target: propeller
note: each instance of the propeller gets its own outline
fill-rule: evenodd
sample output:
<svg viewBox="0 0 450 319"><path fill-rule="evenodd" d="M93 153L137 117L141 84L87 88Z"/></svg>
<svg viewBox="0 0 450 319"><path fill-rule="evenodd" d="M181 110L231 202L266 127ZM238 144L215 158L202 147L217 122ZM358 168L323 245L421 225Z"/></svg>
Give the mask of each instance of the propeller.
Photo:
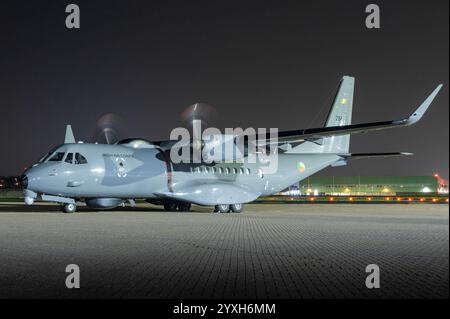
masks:
<svg viewBox="0 0 450 319"><path fill-rule="evenodd" d="M191 131L192 143L192 147L194 151L198 152L194 154L200 154L202 148L204 143L202 141L202 130L208 127L210 127L216 118L217 112L215 108L210 104L198 102L189 106L181 112L181 117L184 127Z"/></svg>
<svg viewBox="0 0 450 319"><path fill-rule="evenodd" d="M107 113L100 117L97 122L96 141L103 144L113 144L119 141L120 135L122 135L126 124L125 120L120 116L116 114L112 113Z"/></svg>
<svg viewBox="0 0 450 319"><path fill-rule="evenodd" d="M198 102L187 107L181 114L181 118L185 127L193 131L193 124L195 120L200 121L203 128L206 128L212 125L215 120L217 116L217 111L212 105L205 103ZM195 134L200 133L196 131Z"/></svg>

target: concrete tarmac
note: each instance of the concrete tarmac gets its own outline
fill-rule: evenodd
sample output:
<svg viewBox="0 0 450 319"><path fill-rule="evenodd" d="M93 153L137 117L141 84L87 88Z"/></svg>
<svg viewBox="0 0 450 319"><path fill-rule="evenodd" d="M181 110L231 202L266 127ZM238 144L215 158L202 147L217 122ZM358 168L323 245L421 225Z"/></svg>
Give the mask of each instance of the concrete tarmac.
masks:
<svg viewBox="0 0 450 319"><path fill-rule="evenodd" d="M13 203L0 203L0 298L449 298L449 206L428 204L249 204L243 214L212 214L208 208L194 206L191 212L166 212L155 206L147 205L110 211L91 211L82 208L76 214L62 214L55 205L26 206ZM80 269L80 289L67 289L65 283L67 274L65 270L68 264L77 264ZM366 288L366 267L371 263L380 267L380 289Z"/></svg>

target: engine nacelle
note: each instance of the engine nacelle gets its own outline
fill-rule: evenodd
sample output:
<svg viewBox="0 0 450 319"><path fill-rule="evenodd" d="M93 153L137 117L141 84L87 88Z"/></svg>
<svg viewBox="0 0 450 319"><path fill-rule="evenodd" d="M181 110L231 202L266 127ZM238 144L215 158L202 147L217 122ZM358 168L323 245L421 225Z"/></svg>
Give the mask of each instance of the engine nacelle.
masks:
<svg viewBox="0 0 450 319"><path fill-rule="evenodd" d="M231 135L218 134L216 135L210 135L203 138L204 145L202 151L202 157L204 161L220 163L221 162L232 162L241 160L245 157L244 150L235 143L235 136Z"/></svg>
<svg viewBox="0 0 450 319"><path fill-rule="evenodd" d="M91 208L100 209L107 209L114 208L120 205L124 202L122 199L116 198L90 198L85 200L87 206Z"/></svg>

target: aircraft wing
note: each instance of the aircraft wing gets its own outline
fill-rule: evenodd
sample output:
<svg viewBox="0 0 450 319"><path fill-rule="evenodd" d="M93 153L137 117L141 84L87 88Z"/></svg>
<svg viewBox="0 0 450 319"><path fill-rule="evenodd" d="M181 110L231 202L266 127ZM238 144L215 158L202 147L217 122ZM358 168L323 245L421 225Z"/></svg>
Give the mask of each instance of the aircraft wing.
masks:
<svg viewBox="0 0 450 319"><path fill-rule="evenodd" d="M315 140L327 137L367 132L386 129L413 125L421 119L442 87L442 83L436 87L436 88L416 110L414 113L407 118L398 120L384 121L338 126L316 128L287 131L282 131L278 133L278 139L272 139L268 138L263 140L259 139L258 143L259 145L292 143L301 142L307 140Z"/></svg>
<svg viewBox="0 0 450 319"><path fill-rule="evenodd" d="M421 119L441 89L443 85L439 84L435 89L415 111L407 118L396 120L374 122L337 126L315 128L295 130L285 131L280 131L277 138L272 138L268 135L262 140L258 135L257 144L261 146L273 144L281 144L302 142L308 140L318 140L327 137L360 133L365 133L373 131L388 129L413 125ZM157 145L163 149L169 149L179 141L176 140L167 140L163 141L154 141L153 144ZM192 139L186 142L186 145L192 143Z"/></svg>

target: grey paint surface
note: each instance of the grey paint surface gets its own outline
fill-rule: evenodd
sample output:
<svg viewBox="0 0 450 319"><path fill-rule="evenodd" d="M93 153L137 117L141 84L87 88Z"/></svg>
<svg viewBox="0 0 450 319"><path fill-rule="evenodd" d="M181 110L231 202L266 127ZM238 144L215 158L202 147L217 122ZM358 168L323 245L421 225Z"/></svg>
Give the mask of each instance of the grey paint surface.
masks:
<svg viewBox="0 0 450 319"><path fill-rule="evenodd" d="M273 194L329 166L334 166L346 163L346 158L352 158L349 153L350 134L413 125L422 118L443 86L439 84L435 89L407 119L367 123L351 125L355 79L345 75L341 80L324 128L279 132L279 140L275 141L270 137L254 143L276 144L268 160L276 161L276 167L266 175L264 169L265 164L258 159L250 162L250 155L242 161L203 163L176 163L171 157L172 148L162 148L163 141L154 143L129 139L113 145L75 143L65 144L52 150L47 159L34 165L24 173L27 181L25 202L29 204L40 195L42 199L66 203L89 198L113 198L133 200L139 198L180 201L202 205L239 204L251 202L260 196ZM70 154L75 159L80 153L88 161L83 163L67 162ZM71 128L67 125L65 141L75 141ZM52 161L54 154L65 154L57 161ZM61 196L60 200L41 195ZM203 142L207 145L207 137L203 137ZM283 145L288 150L282 151ZM294 147L290 144L299 144Z"/></svg>

